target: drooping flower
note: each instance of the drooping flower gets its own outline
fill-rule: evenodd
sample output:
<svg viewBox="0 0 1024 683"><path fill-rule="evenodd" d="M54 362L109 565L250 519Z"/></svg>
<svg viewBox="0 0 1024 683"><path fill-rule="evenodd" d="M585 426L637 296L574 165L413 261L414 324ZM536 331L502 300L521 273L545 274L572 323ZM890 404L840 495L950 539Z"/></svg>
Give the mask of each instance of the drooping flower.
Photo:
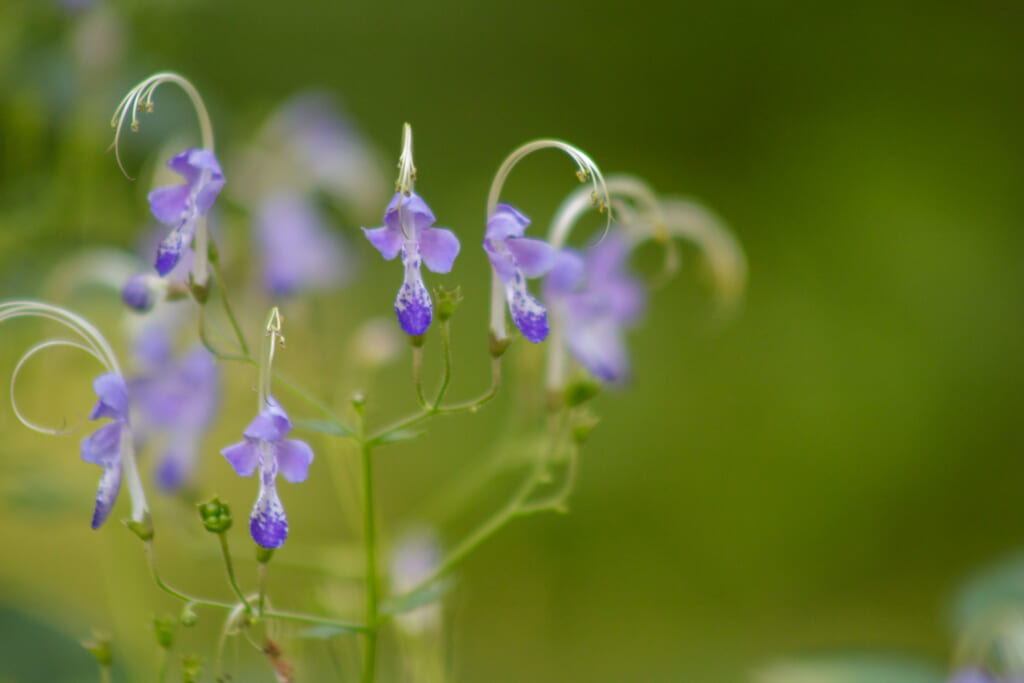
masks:
<svg viewBox="0 0 1024 683"><path fill-rule="evenodd" d="M404 280L396 299L394 308L403 331L410 335L420 335L426 332L432 320L432 302L421 275L421 261L434 273L449 273L461 245L451 230L432 227L436 219L429 207L417 194L396 192L386 210L383 227L363 230L371 244L388 260L394 259L400 251L405 269Z"/></svg>
<svg viewBox="0 0 1024 683"><path fill-rule="evenodd" d="M89 416L90 421L110 417L113 421L102 426L82 441L81 456L84 461L101 466L103 471L96 496L96 503L91 525L93 529L99 528L107 519L121 487L122 479L122 441L132 438L128 427L129 403L126 384L120 375L110 372L99 376L93 383L93 388L99 399Z"/></svg>
<svg viewBox="0 0 1024 683"><path fill-rule="evenodd" d="M522 237L530 220L511 205L500 203L487 222L486 233L483 245L498 277L504 286L511 316L517 327L528 340L534 343L542 341L547 337L549 329L545 306L530 294L525 279L543 276L553 267L555 260L555 251L546 241Z"/></svg>
<svg viewBox="0 0 1024 683"><path fill-rule="evenodd" d="M544 288L546 301L553 307L557 306L564 323L566 346L579 363L599 379L609 382L619 382L628 374L629 360L624 341L624 331L634 325L645 307L646 295L643 285L624 269L629 252L629 245L623 234L611 231L601 242L589 248L583 256L567 248L558 253L555 265L546 279Z"/></svg>
<svg viewBox="0 0 1024 683"><path fill-rule="evenodd" d="M201 436L209 427L215 417L219 396L219 371L214 358L204 347L196 347L180 358L174 358L167 333L162 325L152 325L139 336L135 351L143 372L129 380L130 392L137 417L134 431L138 439L160 441L163 450L155 474L158 486L165 491L178 490L192 480L197 464Z"/></svg>
<svg viewBox="0 0 1024 683"><path fill-rule="evenodd" d="M158 246L155 264L157 271L163 276L172 270L191 243L200 217L208 213L225 182L220 166L213 152L205 149L190 149L173 157L166 165L185 179L183 184L159 188L149 193L148 198L152 214L163 223L174 227Z"/></svg>
<svg viewBox="0 0 1024 683"><path fill-rule="evenodd" d="M310 446L303 441L285 438L292 428L291 422L284 410L274 398L268 397L266 405L244 431L245 440L220 451L239 475L245 477L252 476L258 468L260 472L260 491L250 517L250 531L253 538L260 546L271 549L280 547L288 535L288 522L276 488L276 478L279 472L288 482L297 483L306 480L309 466L313 459L313 452Z"/></svg>
<svg viewBox="0 0 1024 683"><path fill-rule="evenodd" d="M333 289L342 283L348 274L350 267L344 246L339 236L328 229L315 205L297 195L279 194L263 200L259 208L255 225L257 241L262 253L262 278L265 289L273 296L286 297L305 291Z"/></svg>

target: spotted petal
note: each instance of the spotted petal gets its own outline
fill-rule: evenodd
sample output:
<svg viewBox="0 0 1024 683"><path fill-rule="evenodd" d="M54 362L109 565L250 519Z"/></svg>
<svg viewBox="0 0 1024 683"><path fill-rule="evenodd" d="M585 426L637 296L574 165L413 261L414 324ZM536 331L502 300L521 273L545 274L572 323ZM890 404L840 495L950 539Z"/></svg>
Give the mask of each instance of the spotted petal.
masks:
<svg viewBox="0 0 1024 683"><path fill-rule="evenodd" d="M259 496L253 508L250 519L250 530L252 537L258 545L265 548L272 549L282 546L288 534L288 524L284 509L278 496L273 476L269 477L264 474Z"/></svg>
<svg viewBox="0 0 1024 683"><path fill-rule="evenodd" d="M122 470L120 460L106 464L99 485L96 496L94 513L91 524L92 529L98 529L107 519L115 502L121 486L122 476Z"/></svg>
<svg viewBox="0 0 1024 683"><path fill-rule="evenodd" d="M525 280L518 271L512 281L506 284L506 294L512 319L516 326L529 341L535 343L542 341L547 337L549 330L545 306L528 293Z"/></svg>
<svg viewBox="0 0 1024 683"><path fill-rule="evenodd" d="M405 254L406 266L403 284L398 293L394 306L397 317L404 332L414 336L424 334L429 327L432 319L432 301L422 279L420 271L420 260L417 254Z"/></svg>
<svg viewBox="0 0 1024 683"><path fill-rule="evenodd" d="M198 218L195 212L189 212L181 221L161 242L158 247L155 266L161 276L167 275L177 264L181 258L183 251L189 247L193 238Z"/></svg>

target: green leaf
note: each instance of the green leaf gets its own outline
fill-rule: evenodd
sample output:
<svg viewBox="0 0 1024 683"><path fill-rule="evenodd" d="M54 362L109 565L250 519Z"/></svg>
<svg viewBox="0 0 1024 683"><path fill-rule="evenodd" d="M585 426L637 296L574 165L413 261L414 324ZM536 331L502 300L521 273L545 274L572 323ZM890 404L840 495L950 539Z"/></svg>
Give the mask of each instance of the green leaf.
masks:
<svg viewBox="0 0 1024 683"><path fill-rule="evenodd" d="M411 593L384 601L380 606L380 613L393 616L409 612L437 601L451 588L453 581L441 579Z"/></svg>
<svg viewBox="0 0 1024 683"><path fill-rule="evenodd" d="M293 424L298 430L317 432L339 437L349 437L354 436L354 432L345 425L337 421L325 420L296 420Z"/></svg>
<svg viewBox="0 0 1024 683"><path fill-rule="evenodd" d="M858 654L827 656L782 661L761 670L753 678L754 683L878 683L882 681L889 683L944 683L946 677L943 671L936 667L908 657L864 653Z"/></svg>
<svg viewBox="0 0 1024 683"><path fill-rule="evenodd" d="M305 629L293 637L304 639L311 639L328 640L340 636L350 636L356 633L353 629L327 624L321 624Z"/></svg>
<svg viewBox="0 0 1024 683"><path fill-rule="evenodd" d="M373 445L381 445L395 443L410 440L417 438L423 434L423 432L408 430L394 430L381 435L373 440Z"/></svg>

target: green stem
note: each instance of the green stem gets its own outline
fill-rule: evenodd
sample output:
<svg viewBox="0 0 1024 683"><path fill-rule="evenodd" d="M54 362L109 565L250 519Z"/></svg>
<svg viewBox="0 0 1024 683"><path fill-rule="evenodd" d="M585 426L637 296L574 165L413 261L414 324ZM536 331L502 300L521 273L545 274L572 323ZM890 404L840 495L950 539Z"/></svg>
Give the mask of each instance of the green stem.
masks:
<svg viewBox="0 0 1024 683"><path fill-rule="evenodd" d="M423 356L422 346L413 346L413 374L414 384L417 396L417 400L422 409L428 409L428 403L426 400L423 388L422 374Z"/></svg>
<svg viewBox="0 0 1024 683"><path fill-rule="evenodd" d="M449 321L445 320L440 323L440 328L442 347L442 351L444 367L443 371L442 382L435 400L432 406L432 411L437 411L450 383L451 373L450 332Z"/></svg>
<svg viewBox="0 0 1024 683"><path fill-rule="evenodd" d="M243 356L250 357L250 351L235 315L228 299L225 283L219 264L212 261L211 265L218 282L218 287L223 306L237 338Z"/></svg>
<svg viewBox="0 0 1024 683"><path fill-rule="evenodd" d="M374 514L372 454L372 446L363 440L360 449L362 462L364 489L364 535L366 568L365 569L366 598L365 621L367 630L364 654L363 683L373 683L375 675L375 669L378 621L378 594L376 556L376 536ZM360 423L360 437L363 430Z"/></svg>
<svg viewBox="0 0 1024 683"><path fill-rule="evenodd" d="M160 648L160 654L158 668L158 683L165 683L168 666L168 651L164 648Z"/></svg>
<svg viewBox="0 0 1024 683"><path fill-rule="evenodd" d="M100 666L101 679L101 683L111 683L112 679L110 666L104 665Z"/></svg>
<svg viewBox="0 0 1024 683"><path fill-rule="evenodd" d="M144 544L146 554L153 578L159 588L165 592L183 601L195 604L195 605L230 610L235 607L231 604L197 598L173 588L164 582L159 574L151 541L146 541Z"/></svg>
<svg viewBox="0 0 1024 683"><path fill-rule="evenodd" d="M266 589L267 567L267 562L258 562L258 615L261 619L264 615Z"/></svg>
<svg viewBox="0 0 1024 683"><path fill-rule="evenodd" d="M263 615L266 619L274 619L312 624L333 626L339 629L353 633L368 633L371 629L363 625L328 618L274 610L266 610Z"/></svg>
<svg viewBox="0 0 1024 683"><path fill-rule="evenodd" d="M226 533L219 533L218 535L228 577L232 587L242 603L245 607L247 613L251 613L252 609L237 582L233 568L233 564L230 555Z"/></svg>

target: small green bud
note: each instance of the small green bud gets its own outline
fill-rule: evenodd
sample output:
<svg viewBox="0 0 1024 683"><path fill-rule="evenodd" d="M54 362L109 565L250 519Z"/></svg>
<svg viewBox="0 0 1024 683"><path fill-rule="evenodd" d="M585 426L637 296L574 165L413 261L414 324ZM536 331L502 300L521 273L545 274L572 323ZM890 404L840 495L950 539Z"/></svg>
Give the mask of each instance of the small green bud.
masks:
<svg viewBox="0 0 1024 683"><path fill-rule="evenodd" d="M173 645L175 621L172 617L168 616L153 618L153 627L156 640L159 646L164 649L168 649Z"/></svg>
<svg viewBox="0 0 1024 683"><path fill-rule="evenodd" d="M94 632L92 637L87 640L83 640L81 644L96 660L100 666L105 668L110 667L112 660L112 655L110 645L110 635L105 633Z"/></svg>
<svg viewBox="0 0 1024 683"><path fill-rule="evenodd" d="M187 627L193 627L197 622L198 616L194 609L194 603L188 601L183 607L179 619L182 626Z"/></svg>
<svg viewBox="0 0 1024 683"><path fill-rule="evenodd" d="M462 301L461 286L457 286L452 290L447 290L442 287L435 288L436 301L436 307L437 316L440 321L446 321L451 318L458 305Z"/></svg>
<svg viewBox="0 0 1024 683"><path fill-rule="evenodd" d="M213 264L217 264L219 261L219 252L214 241L210 238L208 241L208 259L209 263Z"/></svg>
<svg viewBox="0 0 1024 683"><path fill-rule="evenodd" d="M596 382L590 379L581 379L573 382L566 388L565 397L566 404L570 407L576 407L588 401L596 396L600 390L600 385Z"/></svg>
<svg viewBox="0 0 1024 683"><path fill-rule="evenodd" d="M203 524L207 531L220 534L226 532L232 525L232 518L228 504L220 501L218 497L215 497L208 502L197 506Z"/></svg>
<svg viewBox="0 0 1024 683"><path fill-rule="evenodd" d="M358 391L352 395L351 402L354 410L360 415L362 415L367 401L366 395L362 392Z"/></svg>
<svg viewBox="0 0 1024 683"><path fill-rule="evenodd" d="M210 294L210 287L209 283L202 285L196 284L190 273L189 284L189 288L194 299L201 305L206 303Z"/></svg>
<svg viewBox="0 0 1024 683"><path fill-rule="evenodd" d="M183 683L198 683L201 677L202 671L202 660L198 655L193 654L182 657L182 663Z"/></svg>
<svg viewBox="0 0 1024 683"><path fill-rule="evenodd" d="M512 339L508 338L502 340L498 340L492 330L489 334L489 352L492 358L500 358L506 351Z"/></svg>
<svg viewBox="0 0 1024 683"><path fill-rule="evenodd" d="M138 536L142 541L150 541L154 536L154 530L150 516L147 512L142 521L126 520L123 521L126 527Z"/></svg>
<svg viewBox="0 0 1024 683"><path fill-rule="evenodd" d="M274 549L265 548L257 545L256 558L259 564L267 564L271 559L274 553Z"/></svg>

